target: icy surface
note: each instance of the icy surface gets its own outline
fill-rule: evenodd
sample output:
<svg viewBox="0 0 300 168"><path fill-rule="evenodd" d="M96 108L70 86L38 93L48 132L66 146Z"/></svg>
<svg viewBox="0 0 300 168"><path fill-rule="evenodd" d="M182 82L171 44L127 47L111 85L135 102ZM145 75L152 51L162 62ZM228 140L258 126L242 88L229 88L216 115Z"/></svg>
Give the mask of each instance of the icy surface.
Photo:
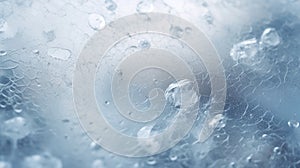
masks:
<svg viewBox="0 0 300 168"><path fill-rule="evenodd" d="M209 167L268 168L300 168L300 113L300 59L299 55L300 35L300 2L296 0L263 1L259 0L214 0L210 1L138 0L131 1L111 0L57 0L53 1L41 0L0 0L0 168L116 168L180 167L203 168ZM96 32L100 31L112 21L120 17L136 13L145 15L149 12L160 12L179 16L193 23L205 33L215 46L219 53L225 70L227 86L227 97L224 112L215 120L219 122L212 136L203 143L195 143L203 118L209 108L209 89L207 95L201 95L199 115L194 128L183 140L170 150L154 156L142 158L129 158L116 155L105 150L91 140L82 129L74 112L72 89L72 78L76 60L87 40ZM138 50L146 50L152 47L159 47L178 53L194 67L199 86L209 86L210 81L205 68L201 69L201 63L197 64L198 60L194 59L184 45L171 38L151 34L147 36L126 38L121 47L116 44L112 59L125 53L131 53ZM111 114L109 120L115 123L117 129L128 134L143 137L162 131L169 123L176 112L171 106L167 106L166 112L158 122L147 125L129 123ZM133 88L139 107L146 108L149 104L148 95L138 91L147 88L146 83L166 89L175 80L170 78L158 79L153 78L159 71L143 72L135 78L148 80L147 81ZM187 86L177 84L168 89L166 96L175 107L183 106L175 94L178 87ZM177 38L190 31L180 25L172 25L169 30L170 34ZM101 103L108 109L114 104L113 99L107 99ZM105 63L109 68L113 63L109 59ZM194 94L190 92L188 97L193 101ZM116 71L121 76L123 71ZM155 149L155 142L151 142Z"/></svg>

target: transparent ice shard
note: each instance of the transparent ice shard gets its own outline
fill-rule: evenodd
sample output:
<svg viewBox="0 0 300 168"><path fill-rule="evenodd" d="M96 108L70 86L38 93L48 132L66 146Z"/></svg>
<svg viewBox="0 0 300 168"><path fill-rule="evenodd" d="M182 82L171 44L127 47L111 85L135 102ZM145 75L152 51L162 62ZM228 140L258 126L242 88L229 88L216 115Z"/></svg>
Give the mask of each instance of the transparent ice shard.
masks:
<svg viewBox="0 0 300 168"><path fill-rule="evenodd" d="M238 43L234 45L233 46L230 52L230 56L231 56L233 60L241 62L245 62L254 58L258 52L259 48L258 47L258 43L256 38L252 38Z"/></svg>
<svg viewBox="0 0 300 168"><path fill-rule="evenodd" d="M263 33L262 32L261 38L259 43L261 48L268 47L275 47L280 44L280 37L277 32L275 28L266 28Z"/></svg>

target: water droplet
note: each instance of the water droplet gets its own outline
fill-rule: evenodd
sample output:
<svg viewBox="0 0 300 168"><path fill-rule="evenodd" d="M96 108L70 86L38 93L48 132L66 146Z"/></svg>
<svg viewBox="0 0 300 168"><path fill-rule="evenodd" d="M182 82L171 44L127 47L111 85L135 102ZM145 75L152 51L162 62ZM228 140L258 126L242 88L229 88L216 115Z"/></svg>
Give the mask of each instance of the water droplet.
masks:
<svg viewBox="0 0 300 168"><path fill-rule="evenodd" d="M241 42L237 44L233 45L233 47L230 52L230 55L234 61L238 61L249 60L253 59L256 54L257 54L258 50L258 44L256 38L252 38Z"/></svg>
<svg viewBox="0 0 300 168"><path fill-rule="evenodd" d="M102 160L98 159L96 160L94 160L92 164L92 168L104 168L104 165Z"/></svg>
<svg viewBox="0 0 300 168"><path fill-rule="evenodd" d="M95 142L91 142L90 144L90 148L93 150L97 150L101 149L101 146Z"/></svg>
<svg viewBox="0 0 300 168"><path fill-rule="evenodd" d="M148 165L155 165L157 162L155 158L153 157L148 157L147 162Z"/></svg>
<svg viewBox="0 0 300 168"><path fill-rule="evenodd" d="M174 107L178 109L181 108L185 109L194 105L198 102L199 98L196 91L195 92L195 87L194 83L190 81L185 79L186 80L181 80L175 83L170 84L168 88L165 91L165 97L167 101L171 103Z"/></svg>
<svg viewBox="0 0 300 168"><path fill-rule="evenodd" d="M0 168L12 168L12 166L9 162L1 161L0 162Z"/></svg>
<svg viewBox="0 0 300 168"><path fill-rule="evenodd" d="M51 47L53 48L49 48L47 54L52 57L58 59L63 60L65 61L69 59L71 55L71 51L67 49L58 47Z"/></svg>
<svg viewBox="0 0 300 168"><path fill-rule="evenodd" d="M113 11L116 10L117 6L117 4L112 0L105 0L106 9L111 10L109 11Z"/></svg>
<svg viewBox="0 0 300 168"><path fill-rule="evenodd" d="M60 159L57 158L49 154L44 154L40 155L34 155L25 157L23 164L24 168L57 168L62 168L62 164L60 160Z"/></svg>
<svg viewBox="0 0 300 168"><path fill-rule="evenodd" d="M288 126L294 128L298 128L300 124L299 123L299 122L295 120L291 120L289 121L288 122Z"/></svg>
<svg viewBox="0 0 300 168"><path fill-rule="evenodd" d="M6 108L7 107L7 103L5 101L1 101L0 104L1 109L2 108Z"/></svg>
<svg viewBox="0 0 300 168"><path fill-rule="evenodd" d="M32 51L35 55L39 55L40 51L39 53L39 50L36 49Z"/></svg>
<svg viewBox="0 0 300 168"><path fill-rule="evenodd" d="M236 168L236 163L234 162L232 162L229 164L231 168Z"/></svg>
<svg viewBox="0 0 300 168"><path fill-rule="evenodd" d="M246 158L246 161L249 162L247 163L252 162L252 154Z"/></svg>
<svg viewBox="0 0 300 168"><path fill-rule="evenodd" d="M109 101L105 101L105 104L108 105L111 103Z"/></svg>
<svg viewBox="0 0 300 168"><path fill-rule="evenodd" d="M13 110L17 113L21 113L23 111L22 106L22 104L17 104L19 103L13 105Z"/></svg>
<svg viewBox="0 0 300 168"><path fill-rule="evenodd" d="M7 54L8 53L4 50L0 50L0 56L6 56Z"/></svg>
<svg viewBox="0 0 300 168"><path fill-rule="evenodd" d="M279 154L280 154L280 148L278 147L274 147L273 150L274 153Z"/></svg>
<svg viewBox="0 0 300 168"><path fill-rule="evenodd" d="M88 18L88 23L91 28L95 30L100 30L104 28L106 24L105 20L103 16L95 13L91 14L90 14Z"/></svg>
<svg viewBox="0 0 300 168"><path fill-rule="evenodd" d="M145 40L143 40L139 42L139 47L143 49L147 49L150 48L151 44L150 45L149 41Z"/></svg>
<svg viewBox="0 0 300 168"><path fill-rule="evenodd" d="M172 25L169 30L170 34L178 38L181 38L182 37L184 32L182 28L178 26L174 26Z"/></svg>
<svg viewBox="0 0 300 168"><path fill-rule="evenodd" d="M2 129L2 133L16 140L21 139L25 137L30 134L31 130L29 125L25 118L21 117L14 117L14 118L7 120L3 123Z"/></svg>
<svg viewBox="0 0 300 168"><path fill-rule="evenodd" d="M152 0L144 0L140 1L137 5L136 10L138 13L147 13L152 12L153 8L153 4Z"/></svg>
<svg viewBox="0 0 300 168"><path fill-rule="evenodd" d="M268 135L267 134L263 134L262 137L262 138L266 138Z"/></svg>
<svg viewBox="0 0 300 168"><path fill-rule="evenodd" d="M1 18L0 19L0 34L5 32L7 30L8 26L7 22L5 22L7 21Z"/></svg>
<svg viewBox="0 0 300 168"><path fill-rule="evenodd" d="M274 47L278 45L279 45L280 41L280 37L277 32L275 28L266 28L262 34L261 36L260 43L260 44L262 48L265 47Z"/></svg>
<svg viewBox="0 0 300 168"><path fill-rule="evenodd" d="M176 161L178 158L177 153L171 152L170 151L169 157L171 161Z"/></svg>

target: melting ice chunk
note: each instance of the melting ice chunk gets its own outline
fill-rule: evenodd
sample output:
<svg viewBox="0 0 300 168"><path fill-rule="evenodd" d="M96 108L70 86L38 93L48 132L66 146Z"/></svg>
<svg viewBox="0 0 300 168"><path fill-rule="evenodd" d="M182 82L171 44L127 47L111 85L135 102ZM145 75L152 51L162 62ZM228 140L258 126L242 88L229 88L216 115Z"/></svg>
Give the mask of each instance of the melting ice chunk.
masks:
<svg viewBox="0 0 300 168"><path fill-rule="evenodd" d="M277 47L275 46L279 45L280 41L280 37L277 32L275 28L266 28L262 34L261 37L260 41L260 45L262 48L267 47Z"/></svg>
<svg viewBox="0 0 300 168"><path fill-rule="evenodd" d="M234 45L230 52L230 56L231 56L233 60L238 61L240 61L244 59L253 59L253 57L257 54L258 50L258 43L256 39L257 38L254 38L246 40Z"/></svg>
<svg viewBox="0 0 300 168"><path fill-rule="evenodd" d="M30 134L31 130L31 129L28 123L25 119L26 118L20 117L14 117L14 118L7 120L3 123L2 128L2 134L6 135L16 140L21 139L25 137Z"/></svg>
<svg viewBox="0 0 300 168"><path fill-rule="evenodd" d="M165 91L165 97L167 101L171 103L174 107L178 109L183 108L187 108L192 106L196 103L198 102L199 98L195 89L195 85L193 82L186 79L182 80L181 80L175 83L170 84L168 88Z"/></svg>
<svg viewBox="0 0 300 168"><path fill-rule="evenodd" d="M29 156L24 159L24 163L23 164L24 168L62 168L62 164L60 160L57 158L49 154L45 154L41 155L35 155Z"/></svg>

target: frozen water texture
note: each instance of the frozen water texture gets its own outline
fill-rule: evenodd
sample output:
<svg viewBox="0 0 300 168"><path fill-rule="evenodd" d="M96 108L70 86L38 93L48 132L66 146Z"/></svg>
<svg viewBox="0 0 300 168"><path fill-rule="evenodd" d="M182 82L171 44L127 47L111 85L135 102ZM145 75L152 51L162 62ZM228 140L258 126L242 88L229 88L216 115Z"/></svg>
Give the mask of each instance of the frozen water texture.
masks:
<svg viewBox="0 0 300 168"><path fill-rule="evenodd" d="M23 166L25 168L61 168L63 167L61 161L57 158L49 154L43 154L41 155L35 155L29 156L24 159Z"/></svg>
<svg viewBox="0 0 300 168"><path fill-rule="evenodd" d="M265 47L275 47L280 44L280 37L277 32L275 28L268 28L266 29L265 29L261 36L260 44L262 48Z"/></svg>
<svg viewBox="0 0 300 168"><path fill-rule="evenodd" d="M296 168L300 167L299 126L299 103L300 63L299 54L300 24L299 1L291 0L267 1L252 0L240 1L236 0L212 1L174 1L170 0L154 1L141 0L131 1L110 0L96 1L79 0L67 1L0 0L0 161L0 167L22 168L31 167L63 167L67 168L98 167L126 167L146 168L153 167L180 167L201 168L213 167L270 168L284 167ZM223 115L218 115L211 121L211 125L218 125L209 139L202 143L193 143L197 137L188 135L172 149L151 157L139 158L125 158L110 153L91 141L81 128L74 113L72 91L65 83L66 79L71 81L77 57L86 42L96 31L100 31L113 20L136 12L142 14L143 18L151 20L146 13L154 11L176 15L189 21L202 30L215 46L221 58L225 70L227 86L226 105ZM160 119L161 125L154 122L124 124L125 119L118 123L131 134L140 137L150 137L158 130L162 130L170 123L166 122L172 115L197 100L198 95L183 82L178 81L169 86L174 79L165 78L155 81L155 85L166 91L167 107ZM123 47L135 51L157 47L157 41L153 40L154 34L140 38L126 37L131 44ZM166 28L173 37L177 37L167 42L166 46L171 46L175 40L182 40L184 33L192 33L191 29L181 25L170 25ZM203 122L201 114L206 114L210 105L204 106L209 100L210 89L201 90L199 117L194 125L199 125ZM196 72L198 86L210 85L210 79L217 76L208 76L204 68ZM108 97L104 106L110 113L114 104L114 100ZM150 138L148 145L152 146L154 151L161 146L157 142ZM176 54L183 49L179 47L171 51ZM183 61L193 64L198 61L192 59ZM119 63L108 60L107 66ZM185 100L190 103L183 104L181 100ZM139 43L146 39L149 43ZM265 71L257 71L261 66ZM115 115L109 115L112 121ZM115 52L123 53L123 49ZM28 105L27 101L34 103ZM105 79L102 83L107 84Z"/></svg>
<svg viewBox="0 0 300 168"><path fill-rule="evenodd" d="M14 117L14 118L7 120L3 123L2 128L1 130L2 134L6 135L16 140L23 138L28 135L30 134L31 130L29 123L24 119L26 118L20 117Z"/></svg>
<svg viewBox="0 0 300 168"><path fill-rule="evenodd" d="M2 18L0 18L0 33L4 33L7 29L8 28L8 24L7 24L6 20L5 20Z"/></svg>
<svg viewBox="0 0 300 168"><path fill-rule="evenodd" d="M230 56L231 56L233 60L240 62L243 62L249 60L254 59L254 58L258 52L258 43L256 38L254 38L246 40L234 45L230 52Z"/></svg>
<svg viewBox="0 0 300 168"><path fill-rule="evenodd" d="M185 109L190 107L197 103L197 102L199 99L195 86L195 85L193 82L186 79L182 80L181 80L175 83L170 84L168 88L165 91L165 97L167 101L176 108L179 109Z"/></svg>

